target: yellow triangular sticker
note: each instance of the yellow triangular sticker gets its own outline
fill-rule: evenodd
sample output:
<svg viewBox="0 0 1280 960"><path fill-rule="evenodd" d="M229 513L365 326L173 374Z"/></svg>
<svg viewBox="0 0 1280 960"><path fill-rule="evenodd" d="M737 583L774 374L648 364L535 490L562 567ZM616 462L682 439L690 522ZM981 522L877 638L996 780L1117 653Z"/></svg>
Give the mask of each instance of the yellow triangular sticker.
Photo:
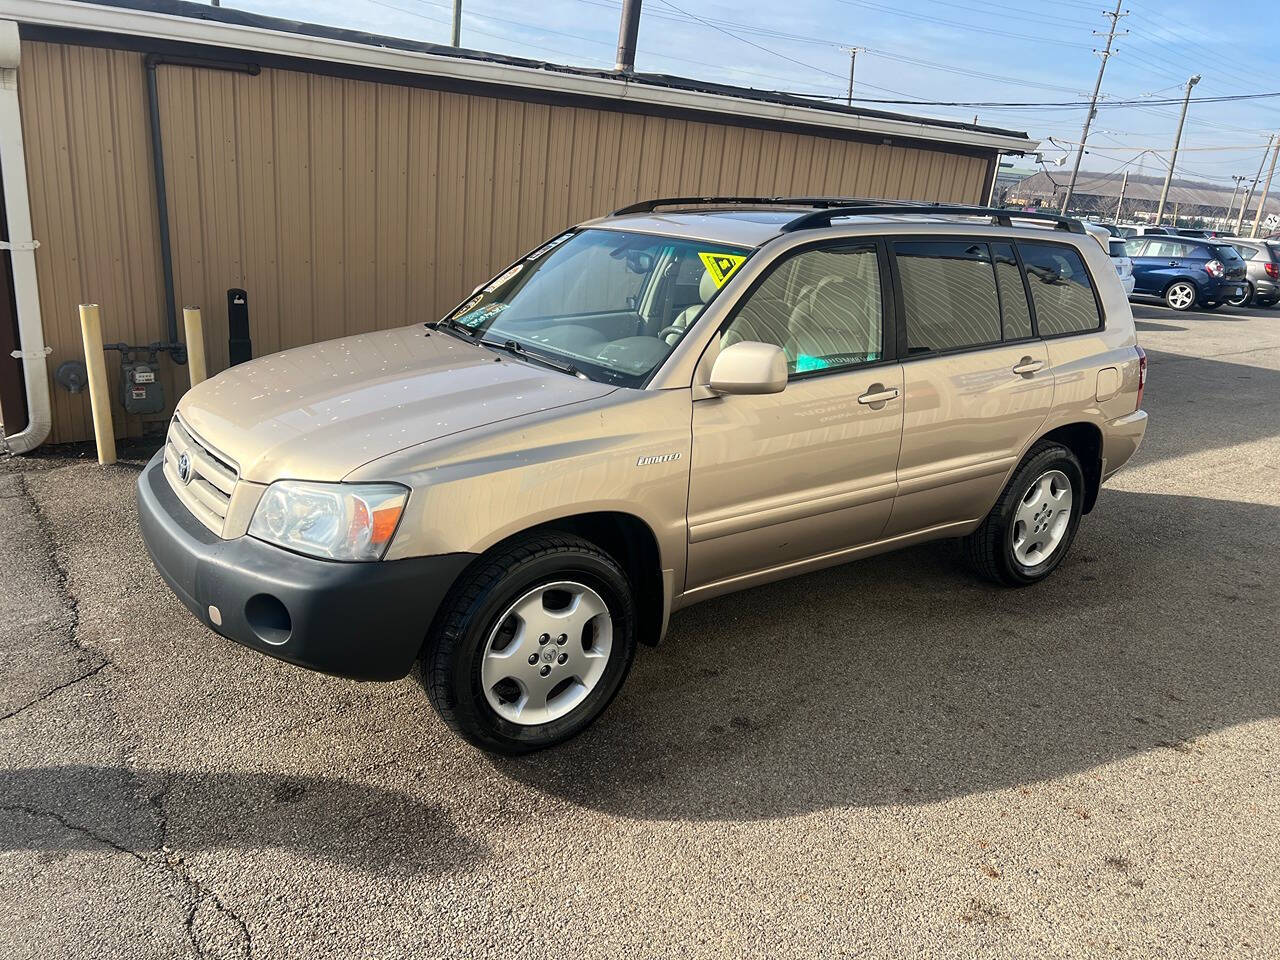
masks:
<svg viewBox="0 0 1280 960"><path fill-rule="evenodd" d="M707 271L711 276L718 289L724 285L747 258L743 255L720 253L699 252L699 256Z"/></svg>

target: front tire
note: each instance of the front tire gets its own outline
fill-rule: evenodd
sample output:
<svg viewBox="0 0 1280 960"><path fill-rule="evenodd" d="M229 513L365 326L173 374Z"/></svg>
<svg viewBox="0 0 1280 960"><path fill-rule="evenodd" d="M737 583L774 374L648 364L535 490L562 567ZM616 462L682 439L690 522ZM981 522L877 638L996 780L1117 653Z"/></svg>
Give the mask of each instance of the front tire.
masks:
<svg viewBox="0 0 1280 960"><path fill-rule="evenodd" d="M452 730L482 750L514 756L555 745L574 737L599 717L622 685L633 661L637 635L635 603L629 578L613 558L588 541L566 534L550 533L523 537L484 558L461 577L442 607L420 663L420 676L432 705Z"/></svg>
<svg viewBox="0 0 1280 960"><path fill-rule="evenodd" d="M1187 281L1177 281L1167 288L1164 295L1164 300L1167 306L1180 312L1192 309L1196 304L1198 293L1194 285Z"/></svg>
<svg viewBox="0 0 1280 960"><path fill-rule="evenodd" d="M1084 476L1079 460L1073 452L1054 441L1040 441L1025 457L981 526L964 540L965 553L975 570L987 579L1011 587L1029 586L1044 579L1058 566L1069 549L1078 528L1084 496Z"/></svg>

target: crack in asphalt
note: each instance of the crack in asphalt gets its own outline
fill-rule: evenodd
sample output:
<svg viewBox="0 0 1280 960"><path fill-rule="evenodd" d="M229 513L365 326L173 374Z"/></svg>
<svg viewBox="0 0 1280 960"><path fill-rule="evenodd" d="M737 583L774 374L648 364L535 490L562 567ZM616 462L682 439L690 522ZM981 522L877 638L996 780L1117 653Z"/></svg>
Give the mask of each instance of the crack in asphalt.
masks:
<svg viewBox="0 0 1280 960"><path fill-rule="evenodd" d="M177 881L186 894L181 900L173 898L183 909L184 933L198 957L211 956L208 945L202 942L196 922L201 906L208 905L235 926L239 956L252 960L253 950L252 936L243 918L223 901L216 891L196 876L184 858L169 846L169 818L163 802L172 781L166 780L159 790L146 795L146 804L156 819L157 839L153 849L144 854L88 827L70 820L58 812L24 805L5 805L1 810L54 821L67 830L84 836L109 849L128 856L141 864L160 868ZM101 649L88 647L81 642L79 632L81 621L79 602L70 588L70 575L60 556L52 523L29 488L25 474L19 473L17 478L18 496L22 497L30 508L55 577L58 593L69 614L63 629L68 642L85 654L102 660L94 668L50 690L26 704L1 717L0 721L12 718L63 690L101 674L108 667L119 668ZM143 794L143 783L134 770L134 743L122 723L121 769L133 783L137 797ZM108 702L105 709L114 716L115 712Z"/></svg>
<svg viewBox="0 0 1280 960"><path fill-rule="evenodd" d="M87 672L54 687L23 705L0 716L0 722L16 717L28 709L48 699L58 693L96 675L106 668L115 665L104 659L101 663Z"/></svg>

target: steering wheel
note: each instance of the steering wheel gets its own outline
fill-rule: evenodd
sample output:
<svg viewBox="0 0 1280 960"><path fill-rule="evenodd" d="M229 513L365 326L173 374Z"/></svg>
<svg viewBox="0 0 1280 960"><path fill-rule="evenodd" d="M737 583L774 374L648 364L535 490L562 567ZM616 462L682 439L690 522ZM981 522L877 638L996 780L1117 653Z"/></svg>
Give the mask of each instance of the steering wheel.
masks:
<svg viewBox="0 0 1280 960"><path fill-rule="evenodd" d="M675 333L682 334L688 329L684 326L672 324L663 328L657 333L656 337L661 340L666 338L670 334Z"/></svg>

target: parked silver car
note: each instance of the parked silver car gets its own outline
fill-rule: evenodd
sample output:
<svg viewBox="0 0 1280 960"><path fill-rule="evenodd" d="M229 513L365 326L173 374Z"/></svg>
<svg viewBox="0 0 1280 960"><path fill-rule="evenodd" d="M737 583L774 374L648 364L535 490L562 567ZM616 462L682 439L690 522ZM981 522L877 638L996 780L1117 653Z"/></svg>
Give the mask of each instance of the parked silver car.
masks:
<svg viewBox="0 0 1280 960"><path fill-rule="evenodd" d="M1280 242L1257 239L1243 239L1231 238L1226 241L1238 250L1247 267L1247 287L1241 296L1226 301L1234 306L1246 306L1250 304L1261 307L1272 307L1280 298Z"/></svg>

